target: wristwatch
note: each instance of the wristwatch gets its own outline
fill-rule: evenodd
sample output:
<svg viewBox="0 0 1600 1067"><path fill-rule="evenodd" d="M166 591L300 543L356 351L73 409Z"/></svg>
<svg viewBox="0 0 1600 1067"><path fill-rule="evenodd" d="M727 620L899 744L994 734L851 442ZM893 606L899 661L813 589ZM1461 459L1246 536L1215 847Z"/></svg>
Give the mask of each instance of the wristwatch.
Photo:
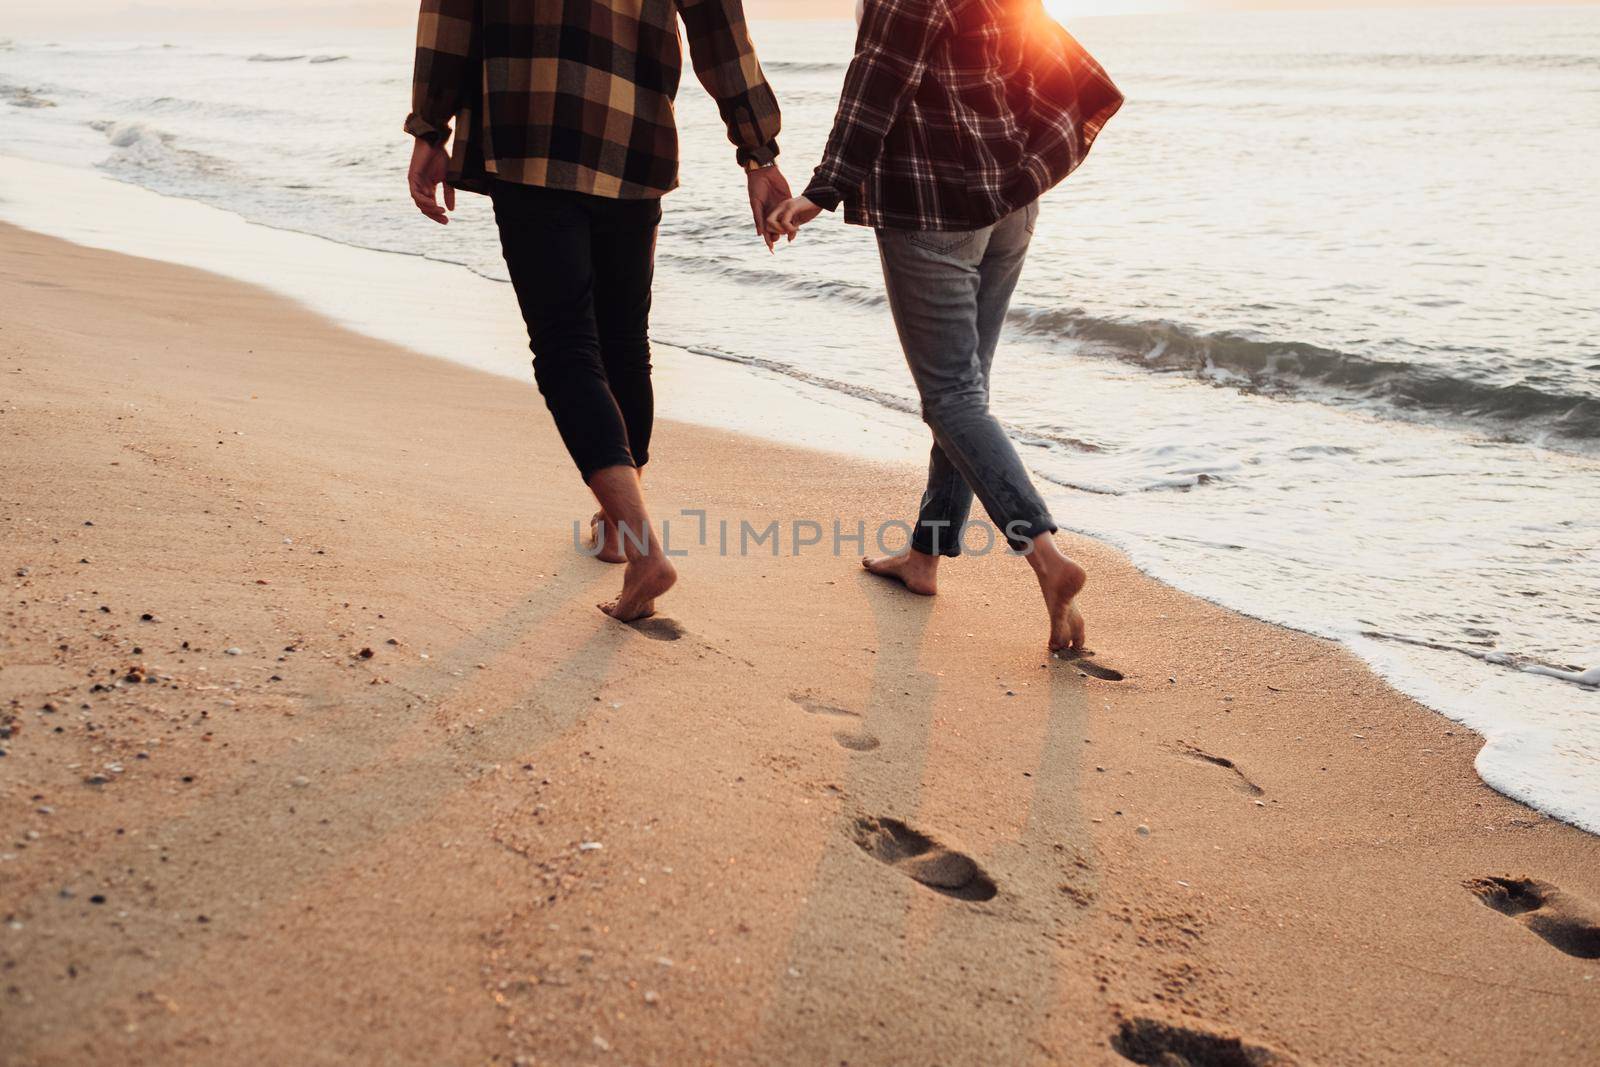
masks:
<svg viewBox="0 0 1600 1067"><path fill-rule="evenodd" d="M746 171L751 173L776 166L776 160L763 163L759 162L753 159L749 159L744 162L743 166Z"/></svg>

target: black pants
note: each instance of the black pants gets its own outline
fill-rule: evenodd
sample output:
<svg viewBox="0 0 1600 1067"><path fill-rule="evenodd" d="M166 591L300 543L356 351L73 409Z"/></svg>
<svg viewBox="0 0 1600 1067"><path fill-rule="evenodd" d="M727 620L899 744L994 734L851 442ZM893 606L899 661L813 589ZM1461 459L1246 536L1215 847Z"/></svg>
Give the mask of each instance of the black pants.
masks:
<svg viewBox="0 0 1600 1067"><path fill-rule="evenodd" d="M654 416L648 329L656 232L661 216L660 199L628 200L607 198L497 181L491 196L504 255L530 338L535 379L566 446L586 482L600 469L621 465L643 467L647 461Z"/></svg>

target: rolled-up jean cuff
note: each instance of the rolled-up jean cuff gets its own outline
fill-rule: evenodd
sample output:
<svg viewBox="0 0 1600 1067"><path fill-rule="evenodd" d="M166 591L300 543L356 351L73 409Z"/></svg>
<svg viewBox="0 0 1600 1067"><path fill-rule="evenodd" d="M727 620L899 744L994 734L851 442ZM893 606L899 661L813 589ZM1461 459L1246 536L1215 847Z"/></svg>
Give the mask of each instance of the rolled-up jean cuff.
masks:
<svg viewBox="0 0 1600 1067"><path fill-rule="evenodd" d="M937 555L953 558L961 555L961 531L955 528L946 526L934 530L923 524L918 523L909 546L914 550L925 555ZM937 537L937 546L935 546L935 533Z"/></svg>
<svg viewBox="0 0 1600 1067"><path fill-rule="evenodd" d="M580 473L585 484L590 483L593 477L601 470L619 466L635 468L639 466L628 451L623 450L619 453L599 454L584 457L580 464Z"/></svg>
<svg viewBox="0 0 1600 1067"><path fill-rule="evenodd" d="M1021 519L1010 521L1002 531L1012 549L1018 552L1025 552L1031 549L1031 543L1037 536L1056 533L1058 528L1049 514L1045 513L1030 519Z"/></svg>

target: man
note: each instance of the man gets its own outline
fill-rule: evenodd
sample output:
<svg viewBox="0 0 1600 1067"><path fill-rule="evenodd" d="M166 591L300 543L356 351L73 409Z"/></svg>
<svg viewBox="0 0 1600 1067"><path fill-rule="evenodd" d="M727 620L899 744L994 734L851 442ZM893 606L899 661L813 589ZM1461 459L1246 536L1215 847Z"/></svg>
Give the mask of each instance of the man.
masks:
<svg viewBox="0 0 1600 1067"><path fill-rule="evenodd" d="M684 21L696 74L717 105L747 179L756 232L764 235L766 215L791 194L775 163L781 114L749 41L740 0L598 0L592 3L534 3L511 0L422 0L411 111L404 128L416 138L409 173L410 195L424 216L446 225L458 188L490 195L509 273L528 329L537 383L575 465L601 506L593 524L601 558L627 564L620 596L600 609L624 622L646 617L677 578L672 564L658 547L639 482L648 458L653 416L648 323L660 200L678 181L678 146L672 104L682 74L677 19Z"/></svg>
<svg viewBox="0 0 1600 1067"><path fill-rule="evenodd" d="M1075 601L1088 575L1056 547L1052 536L1057 528L1008 436L988 408L990 371L1000 332L1038 215L1038 197L1075 170L1123 99L1102 68L1033 0L864 0L856 49L824 157L805 193L769 216L769 232L794 238L800 226L843 203L847 222L875 227L891 311L934 439L926 489L911 546L903 555L863 559L868 571L898 580L915 593L934 595L939 558L958 555L974 492L1015 551L1025 555L1036 574L1048 611L1051 651L1082 650L1086 626Z"/></svg>

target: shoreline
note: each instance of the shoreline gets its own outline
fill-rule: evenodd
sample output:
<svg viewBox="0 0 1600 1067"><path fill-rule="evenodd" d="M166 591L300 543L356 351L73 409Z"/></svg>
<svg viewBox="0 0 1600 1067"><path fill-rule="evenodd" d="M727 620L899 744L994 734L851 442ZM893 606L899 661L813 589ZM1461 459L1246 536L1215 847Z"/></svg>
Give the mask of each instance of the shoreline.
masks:
<svg viewBox="0 0 1600 1067"><path fill-rule="evenodd" d="M195 267L272 289L341 325L421 354L526 382L526 335L500 283L452 263L370 249L249 221L222 208L154 192L95 172L16 159L10 173L0 179L0 220L26 218L37 231L114 251ZM1345 628L1329 619L1300 616L1258 589L1247 594L1225 580L1177 566L1157 550L1089 517L1100 501L1044 475L1047 497L1068 520L1064 528L1096 539L1127 555L1156 580L1262 621L1339 642L1401 692L1484 737L1486 744L1477 762L1478 774L1496 790L1591 832L1600 833L1600 770L1584 725L1595 693L1565 674L1507 665L1466 666L1461 651ZM799 376L657 342L656 381L661 411L693 413L695 423L843 455L919 465L925 462L922 425L915 416L839 390L812 385ZM508 309L499 315L461 316L460 306ZM347 284L350 276L364 279L359 293ZM37 189L61 191L62 197L42 196Z"/></svg>
<svg viewBox="0 0 1600 1067"><path fill-rule="evenodd" d="M573 555L567 524L589 508L531 387L388 346L240 282L0 227L0 296L13 311L0 329L8 607L0 683L11 721L0 801L15 832L0 869L4 1003L15 1062L405 1059L561 1062L959 1061L1113 1063L1166 1024L1278 1050L1302 1063L1483 1062L1540 1050L1542 1063L1581 1063L1600 1037L1600 968L1480 901L1468 881L1528 877L1560 889L1540 910L1578 927L1600 921L1600 840L1493 792L1472 771L1479 738L1393 691L1341 646L1245 618L1157 583L1101 542L1062 537L1093 576L1085 598L1092 647L1125 681L1101 681L1043 656L1043 621L1026 568L998 556L962 561L930 602L867 578L849 559L690 554L654 635L614 624L594 611L617 571ZM772 511L871 518L915 495L919 472L664 420L651 485L659 505L759 521ZM960 885L919 883L907 853L949 848Z"/></svg>

